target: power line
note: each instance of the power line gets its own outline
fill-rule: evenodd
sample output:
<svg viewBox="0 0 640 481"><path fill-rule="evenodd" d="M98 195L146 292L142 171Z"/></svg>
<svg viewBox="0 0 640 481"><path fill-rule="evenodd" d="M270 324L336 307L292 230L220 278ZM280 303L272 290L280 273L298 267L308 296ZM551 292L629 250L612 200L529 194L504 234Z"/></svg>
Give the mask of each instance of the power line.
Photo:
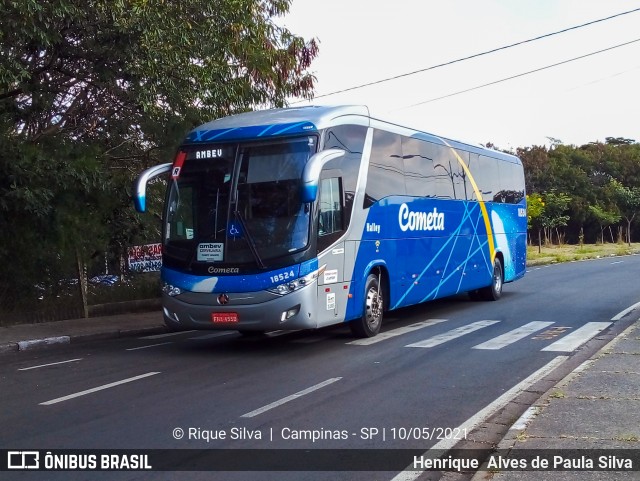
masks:
<svg viewBox="0 0 640 481"><path fill-rule="evenodd" d="M632 13L640 11L640 7L635 9L623 12L557 31L507 45L471 55L450 61L414 71L370 82L347 88L320 95L314 97L314 100L371 86L413 75L468 60L511 48L517 46L532 42L570 31L574 30L622 16ZM301 100L290 103L293 104L306 102L306 100Z"/></svg>
<svg viewBox="0 0 640 481"><path fill-rule="evenodd" d="M525 72L487 83L459 91L421 102L415 103L399 109L397 110L401 110L418 106L433 102L483 88L489 86L504 82L555 67L598 54L635 43L640 42L640 38L613 46L576 57L549 65Z"/></svg>

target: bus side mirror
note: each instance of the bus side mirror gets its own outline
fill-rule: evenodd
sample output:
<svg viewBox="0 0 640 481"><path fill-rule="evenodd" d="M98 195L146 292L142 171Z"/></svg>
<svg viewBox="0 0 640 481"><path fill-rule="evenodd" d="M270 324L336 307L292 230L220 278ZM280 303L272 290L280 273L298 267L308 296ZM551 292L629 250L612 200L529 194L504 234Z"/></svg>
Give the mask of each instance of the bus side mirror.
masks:
<svg viewBox="0 0 640 481"><path fill-rule="evenodd" d="M323 167L328 162L344 155L346 151L339 149L327 149L329 150L322 151L312 156L308 161L304 168L302 175L302 188L301 199L303 203L307 203L315 201L317 196L319 178Z"/></svg>
<svg viewBox="0 0 640 481"><path fill-rule="evenodd" d="M134 183L133 188L133 198L135 207L137 211L142 213L146 211L146 189L148 182L154 178L170 171L172 167L172 163L166 163L164 164L160 164L147 169L141 173Z"/></svg>

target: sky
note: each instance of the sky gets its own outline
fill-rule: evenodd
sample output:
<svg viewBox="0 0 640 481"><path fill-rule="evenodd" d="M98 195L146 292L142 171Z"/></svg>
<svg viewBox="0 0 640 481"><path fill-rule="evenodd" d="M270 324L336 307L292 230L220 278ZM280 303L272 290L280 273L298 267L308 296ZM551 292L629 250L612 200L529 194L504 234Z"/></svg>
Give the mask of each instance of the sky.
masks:
<svg viewBox="0 0 640 481"><path fill-rule="evenodd" d="M310 69L316 78L314 99L310 102L290 99L291 106L366 104L373 116L434 134L475 144L491 142L502 150L551 144L550 137L568 145L581 145L611 137L631 138L640 143L640 41L558 66L475 90L436 100L441 97L640 39L640 11L465 61L338 94L323 96L337 91L423 69L628 11L640 8L640 1L603 0L292 0L290 11L277 22L306 39L317 38L320 50Z"/></svg>

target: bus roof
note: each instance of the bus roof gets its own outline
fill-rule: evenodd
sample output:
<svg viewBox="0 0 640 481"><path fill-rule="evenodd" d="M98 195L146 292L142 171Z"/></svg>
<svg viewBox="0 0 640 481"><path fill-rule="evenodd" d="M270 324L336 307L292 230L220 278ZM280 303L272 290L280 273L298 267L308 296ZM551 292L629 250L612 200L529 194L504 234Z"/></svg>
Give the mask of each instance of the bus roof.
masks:
<svg viewBox="0 0 640 481"><path fill-rule="evenodd" d="M340 106L311 106L293 107L246 112L210 121L193 129L185 139L185 144L233 141L274 137L315 132L333 126L345 124L352 124L375 127L458 149L483 155L487 155L511 162L521 163L517 157L503 152L450 139L371 117L367 105L342 105Z"/></svg>

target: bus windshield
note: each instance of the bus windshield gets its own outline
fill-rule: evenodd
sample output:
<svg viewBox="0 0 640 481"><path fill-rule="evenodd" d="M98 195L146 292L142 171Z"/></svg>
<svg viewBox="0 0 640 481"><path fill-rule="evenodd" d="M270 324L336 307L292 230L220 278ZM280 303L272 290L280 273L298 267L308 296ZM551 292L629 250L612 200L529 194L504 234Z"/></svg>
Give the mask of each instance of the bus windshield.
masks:
<svg viewBox="0 0 640 481"><path fill-rule="evenodd" d="M259 144L230 144L191 148L185 148L186 158L178 176L170 181L165 217L165 233L164 237L165 255L173 265L185 267L200 265L236 265L251 264L263 268L274 265L274 260L306 248L309 241L310 205L302 203L300 193L301 174L307 161L316 151L316 137L302 137Z"/></svg>

